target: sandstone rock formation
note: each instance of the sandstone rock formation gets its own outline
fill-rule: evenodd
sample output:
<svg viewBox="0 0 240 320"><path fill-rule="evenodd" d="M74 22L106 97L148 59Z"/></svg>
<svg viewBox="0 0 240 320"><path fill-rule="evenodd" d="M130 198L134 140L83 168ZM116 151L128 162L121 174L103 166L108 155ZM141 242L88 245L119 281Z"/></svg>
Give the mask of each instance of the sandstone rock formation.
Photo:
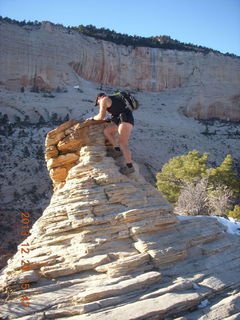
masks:
<svg viewBox="0 0 240 320"><path fill-rule="evenodd" d="M1 68L0 83L9 89L20 91L20 87L33 86L48 90L66 85L74 85L81 78L99 83L106 84L118 87L157 92L168 89L184 88L188 87L194 92L184 111L187 116L205 119L211 117L234 120L240 120L239 90L240 84L240 59L212 53L207 54L152 48L117 45L113 43L96 39L82 35L72 30L54 25L48 22L43 23L39 26L26 26L22 27L2 21L0 28L1 36L0 41L0 60Z"/></svg>
<svg viewBox="0 0 240 320"><path fill-rule="evenodd" d="M106 143L102 130L107 124L102 121L69 121L49 133L46 140L46 160L53 182L55 191L48 207L29 232L28 226L30 217L26 213L22 213L23 241L18 247L18 252L10 260L0 276L2 302L0 306L0 314L3 319L101 319L107 320L144 319L236 319L240 316L239 295L239 268L240 256L239 237L227 234L225 228L214 219L209 217L180 221L177 216L173 215L169 203L137 172L127 177L118 172L123 160L105 156L109 147Z"/></svg>

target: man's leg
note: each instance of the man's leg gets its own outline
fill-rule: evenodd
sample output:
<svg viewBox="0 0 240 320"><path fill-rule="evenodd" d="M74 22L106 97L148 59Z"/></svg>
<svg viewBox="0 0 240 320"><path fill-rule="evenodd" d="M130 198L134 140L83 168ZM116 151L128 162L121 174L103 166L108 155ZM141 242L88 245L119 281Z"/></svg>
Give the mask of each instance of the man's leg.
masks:
<svg viewBox="0 0 240 320"><path fill-rule="evenodd" d="M128 140L130 136L133 126L132 124L126 122L122 122L118 127L119 139L119 144L123 153L126 164L128 164L132 163L131 152L128 146Z"/></svg>
<svg viewBox="0 0 240 320"><path fill-rule="evenodd" d="M104 129L104 134L108 140L113 146L114 147L118 147L118 144L116 140L114 134L115 136L115 134L118 130L118 128L116 124L113 124L109 126Z"/></svg>

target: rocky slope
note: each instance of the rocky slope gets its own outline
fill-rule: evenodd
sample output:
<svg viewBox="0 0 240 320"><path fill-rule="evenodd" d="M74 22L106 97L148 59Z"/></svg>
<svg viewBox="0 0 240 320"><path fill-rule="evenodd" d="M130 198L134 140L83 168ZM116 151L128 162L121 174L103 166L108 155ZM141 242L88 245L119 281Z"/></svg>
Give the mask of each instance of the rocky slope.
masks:
<svg viewBox="0 0 240 320"><path fill-rule="evenodd" d="M52 189L50 180L44 162L44 142L47 132L63 122L65 118L76 119L85 119L97 113L98 109L93 107L93 102L97 92L101 90L111 93L118 89L117 87L103 86L79 78L80 91L70 86L65 87L68 92L52 92L54 98L46 97L44 93L34 93L26 90L24 93L5 90L1 85L1 113L9 116L7 120L0 123L0 144L1 158L0 169L1 173L0 188L1 195L0 199L1 231L1 255L0 266L4 266L7 257L9 257L16 251L16 247L20 240L18 235L19 215L21 211L31 212L32 222L37 220L50 201ZM175 156L185 154L194 149L204 152L209 152L209 166L213 167L219 165L229 152L235 160L236 170L239 166L240 132L240 123L219 120L199 121L185 116L183 110L192 95L191 88L178 88L155 93L144 91L135 93L141 104L140 109L134 113L136 123L130 141L130 145L133 152L133 158L138 162L141 173L146 179L154 185L156 174L169 159ZM29 116L28 122L23 120Z"/></svg>
<svg viewBox="0 0 240 320"><path fill-rule="evenodd" d="M207 217L181 221L171 213L171 206L138 172L138 167L135 162L137 172L128 177L120 174L118 170L123 160L105 156L110 147L106 143L103 133L106 122L86 121L68 121L49 133L46 140L46 161L55 190L49 205L30 230L31 216L26 212L20 213L22 241L18 247L18 251L1 273L1 299L0 311L2 319L110 319L178 319L238 319L240 315L239 293L240 237L227 234L225 228L212 218Z"/></svg>
<svg viewBox="0 0 240 320"><path fill-rule="evenodd" d="M75 31L46 22L38 26L20 26L2 21L0 27L0 58L1 70L0 81L7 89L20 90L20 87L33 86L47 90L68 85L73 85L80 77L86 80L118 87L157 92L168 89L185 88L191 88L191 97L184 109L186 115L199 118L206 119L213 117L218 117L222 119L240 120L240 59L212 53L206 54L154 48L137 47L117 45L113 43L81 35Z"/></svg>

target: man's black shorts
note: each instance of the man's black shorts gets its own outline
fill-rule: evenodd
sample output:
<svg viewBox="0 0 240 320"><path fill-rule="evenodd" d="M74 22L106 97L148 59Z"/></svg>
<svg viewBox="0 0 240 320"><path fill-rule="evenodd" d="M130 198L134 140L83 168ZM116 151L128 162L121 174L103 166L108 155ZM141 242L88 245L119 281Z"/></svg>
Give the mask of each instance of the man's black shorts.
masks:
<svg viewBox="0 0 240 320"><path fill-rule="evenodd" d="M118 126L120 123L125 122L129 123L133 125L134 125L134 119L131 111L127 112L125 112L118 115L120 116L113 116L111 120Z"/></svg>

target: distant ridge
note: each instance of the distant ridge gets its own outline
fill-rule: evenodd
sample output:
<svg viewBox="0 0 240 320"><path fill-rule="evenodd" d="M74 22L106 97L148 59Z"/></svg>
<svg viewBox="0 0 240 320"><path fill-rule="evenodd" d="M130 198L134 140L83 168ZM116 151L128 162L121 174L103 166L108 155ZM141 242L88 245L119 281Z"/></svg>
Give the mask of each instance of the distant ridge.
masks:
<svg viewBox="0 0 240 320"><path fill-rule="evenodd" d="M73 30L85 35L99 39L112 42L121 45L139 47L144 47L159 48L168 50L189 51L198 52L206 54L210 53L210 52L227 56L234 57L238 58L240 56L230 53L222 53L219 51L199 45L195 45L191 43L184 43L170 37L166 35L162 35L147 37L143 37L135 35L133 36L126 34L118 33L113 30L108 29L104 28L98 28L92 25L80 25L76 27L72 26L65 27L64 25L60 24L55 24L50 21L51 25L59 26L68 29L69 34ZM43 23L35 20L34 22L22 20L24 21L18 21L14 19L9 18L0 16L0 22L5 21L12 24L16 24L21 26L30 25L35 26L39 26Z"/></svg>

